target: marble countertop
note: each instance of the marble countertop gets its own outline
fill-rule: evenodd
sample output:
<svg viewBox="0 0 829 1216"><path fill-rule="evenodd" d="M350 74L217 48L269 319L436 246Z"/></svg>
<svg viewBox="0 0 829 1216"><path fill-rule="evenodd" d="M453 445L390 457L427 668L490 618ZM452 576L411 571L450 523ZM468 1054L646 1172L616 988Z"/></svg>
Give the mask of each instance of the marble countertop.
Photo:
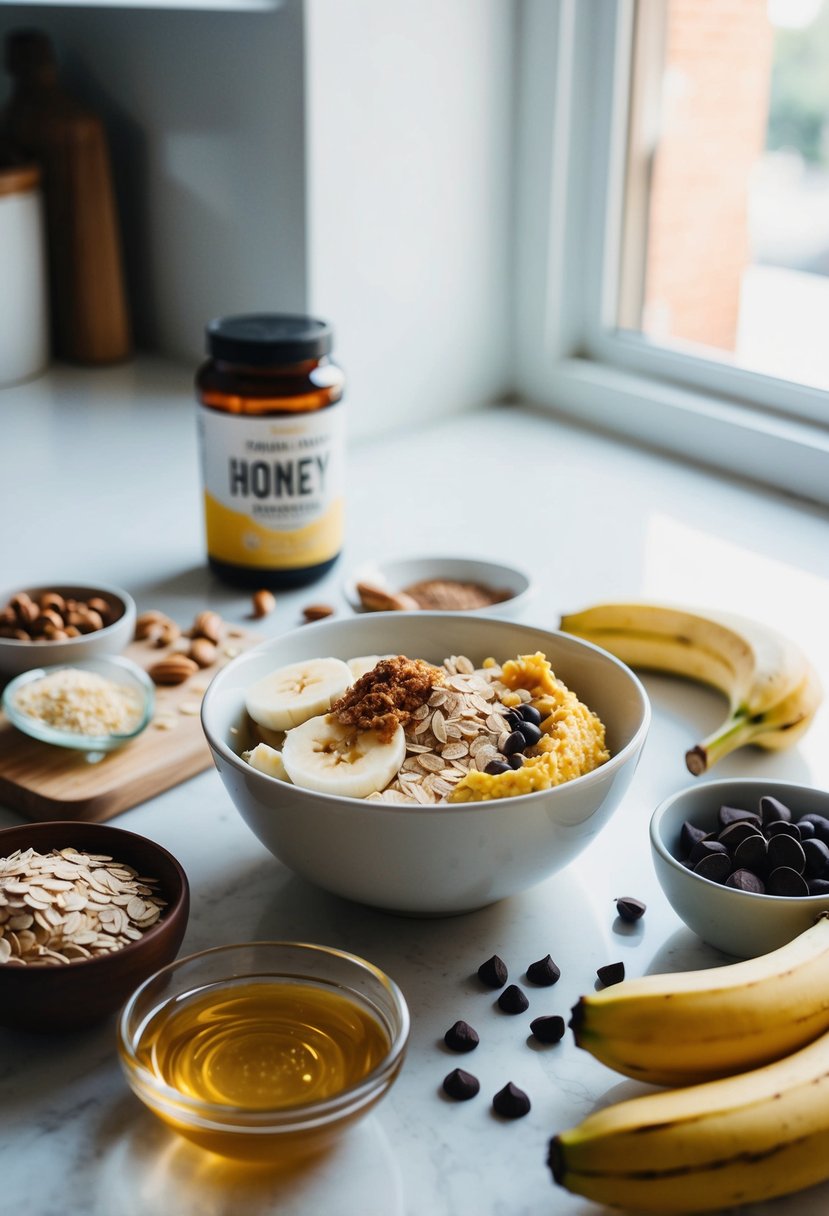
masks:
<svg viewBox="0 0 829 1216"><path fill-rule="evenodd" d="M164 1129L129 1092L116 1062L114 1020L70 1037L44 1037L0 1031L0 1167L2 1210L34 1216L526 1216L549 1211L565 1216L590 1216L601 1209L555 1188L545 1164L548 1138L600 1105L638 1090L566 1041L545 1048L529 1038L529 1020L541 1013L566 1013L604 963L623 959L629 976L723 962L680 923L660 891L652 869L647 838L648 817L661 798L692 781L684 767L684 750L720 721L724 704L716 693L670 678L647 675L654 721L635 781L611 822L574 865L528 892L471 915L431 920L408 919L349 904L294 877L262 847L239 818L212 769L119 816L114 823L160 841L179 858L191 878L193 906L183 952L252 939L297 938L346 948L372 960L398 980L412 1009L413 1031L406 1066L387 1099L327 1157L305 1172L283 1179L224 1165ZM311 590L281 595L275 612L258 626L266 637L297 625L304 602L326 600L349 612L341 588L346 571L369 558L436 552L509 559L534 570L538 588L524 620L554 628L561 613L600 599L640 596L727 607L767 619L799 638L829 685L829 515L821 509L630 447L529 411L502 407L352 445L349 456L347 548L333 572ZM6 591L31 583L94 578L128 587L141 609L159 607L183 622L208 605L241 624L249 612L249 598L215 582L204 564L198 465L189 371L148 363L94 373L65 370L1 393L4 523L0 533L0 566ZM755 775L828 784L827 708L797 749L774 755L746 749L723 760L712 776ZM494 952L502 956L519 984L526 966L550 952L562 970L553 989L527 989L531 1009L516 1018L502 1013L473 977L478 965ZM482 1039L473 1059L482 1092L474 1102L454 1104L440 1096L441 1078L460 1062L441 1043L445 1030L460 1017L474 1024ZM829 1185L751 1210L754 1216L822 1216L829 1204ZM510 1123L492 1115L490 1097L511 1080L533 1100L529 1116ZM614 896L635 895L649 905L643 921L628 927L615 917ZM0 825L18 822L13 812L0 808Z"/></svg>

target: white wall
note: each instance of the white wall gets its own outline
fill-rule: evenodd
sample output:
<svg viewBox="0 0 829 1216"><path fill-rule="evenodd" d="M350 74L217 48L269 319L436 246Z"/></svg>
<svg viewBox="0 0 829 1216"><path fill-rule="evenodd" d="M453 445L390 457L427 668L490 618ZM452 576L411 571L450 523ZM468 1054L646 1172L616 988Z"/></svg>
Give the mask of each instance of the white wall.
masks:
<svg viewBox="0 0 829 1216"><path fill-rule="evenodd" d="M264 309L303 310L306 302L305 189L302 88L302 25L300 0L287 0L278 10L265 12L177 12L52 6L0 5L0 33L27 24L52 33L66 84L106 117L117 181L128 274L139 346L193 362L202 357L204 323L219 313ZM0 97L8 85L0 71Z"/></svg>
<svg viewBox="0 0 829 1216"><path fill-rule="evenodd" d="M111 138L139 345L195 364L201 356L204 323L215 314L240 311L309 309L333 321L337 356L347 372L352 435L368 435L498 400L509 389L514 19L517 0L278 0L275 10L222 12L0 4L0 35L18 24L36 25L54 34L68 84L106 115Z"/></svg>
<svg viewBox="0 0 829 1216"><path fill-rule="evenodd" d="M337 350L348 374L351 409L361 432L373 433L493 401L508 388L511 201L511 145L514 33L514 4L503 0L306 0L309 202L309 304L337 324Z"/></svg>

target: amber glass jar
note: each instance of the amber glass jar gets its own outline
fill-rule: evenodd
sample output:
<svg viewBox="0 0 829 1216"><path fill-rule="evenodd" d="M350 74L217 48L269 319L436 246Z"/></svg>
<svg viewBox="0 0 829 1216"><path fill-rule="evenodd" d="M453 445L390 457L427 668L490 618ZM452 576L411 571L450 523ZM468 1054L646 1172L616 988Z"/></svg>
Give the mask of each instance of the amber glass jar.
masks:
<svg viewBox="0 0 829 1216"><path fill-rule="evenodd" d="M343 544L343 372L329 357L333 342L331 327L321 320L303 316L268 314L220 318L207 326L208 359L196 376L208 560L218 577L240 587L282 589L302 586L320 577L334 564Z"/></svg>

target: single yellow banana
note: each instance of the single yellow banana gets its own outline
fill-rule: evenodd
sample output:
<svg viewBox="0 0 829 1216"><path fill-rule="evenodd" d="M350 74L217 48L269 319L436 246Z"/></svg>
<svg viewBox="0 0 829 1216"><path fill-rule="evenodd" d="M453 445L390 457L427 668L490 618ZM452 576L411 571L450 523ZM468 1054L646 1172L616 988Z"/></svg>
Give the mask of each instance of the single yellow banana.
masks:
<svg viewBox="0 0 829 1216"><path fill-rule="evenodd" d="M591 1114L581 1124L552 1138L547 1159L556 1182L568 1190L595 1201L629 1211L661 1214L705 1212L772 1199L829 1179L829 1033L799 1051L763 1068L699 1085L637 1097Z"/></svg>
<svg viewBox="0 0 829 1216"><path fill-rule="evenodd" d="M759 957L717 968L632 979L580 998L572 1013L570 1024L577 1044L609 1067L636 1079L659 1085L691 1085L759 1067L804 1046L829 1029L829 914L823 913L813 926L783 947Z"/></svg>
<svg viewBox="0 0 829 1216"><path fill-rule="evenodd" d="M713 686L728 696L729 714L718 730L686 753L687 768L697 776L730 751L749 742L768 749L790 746L807 729L822 698L820 683L802 651L795 643L759 621L729 613L693 610L664 604L627 602L599 604L561 618L561 629L601 646L632 666L672 673Z"/></svg>
<svg viewBox="0 0 829 1216"><path fill-rule="evenodd" d="M734 714L717 730L686 753L686 766L693 775L699 775L711 767L723 756L746 743L769 750L780 750L793 746L809 727L822 701L822 686L815 670L807 663L803 680L778 702L762 713L750 715Z"/></svg>

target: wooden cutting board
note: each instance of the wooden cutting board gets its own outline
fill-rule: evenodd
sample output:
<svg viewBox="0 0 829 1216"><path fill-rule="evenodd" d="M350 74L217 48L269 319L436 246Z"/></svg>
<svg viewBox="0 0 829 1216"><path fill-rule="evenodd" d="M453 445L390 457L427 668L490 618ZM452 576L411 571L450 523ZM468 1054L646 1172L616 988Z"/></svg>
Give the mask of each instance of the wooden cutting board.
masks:
<svg viewBox="0 0 829 1216"><path fill-rule="evenodd" d="M201 727L199 712L201 698L213 674L236 653L260 641L262 637L237 628L220 644L220 661L175 687L157 688L154 720L135 740L91 763L84 752L61 748L35 740L14 728L0 711L0 803L32 820L65 820L105 821L208 768L213 761ZM145 668L167 654L144 641L131 643L123 654Z"/></svg>

